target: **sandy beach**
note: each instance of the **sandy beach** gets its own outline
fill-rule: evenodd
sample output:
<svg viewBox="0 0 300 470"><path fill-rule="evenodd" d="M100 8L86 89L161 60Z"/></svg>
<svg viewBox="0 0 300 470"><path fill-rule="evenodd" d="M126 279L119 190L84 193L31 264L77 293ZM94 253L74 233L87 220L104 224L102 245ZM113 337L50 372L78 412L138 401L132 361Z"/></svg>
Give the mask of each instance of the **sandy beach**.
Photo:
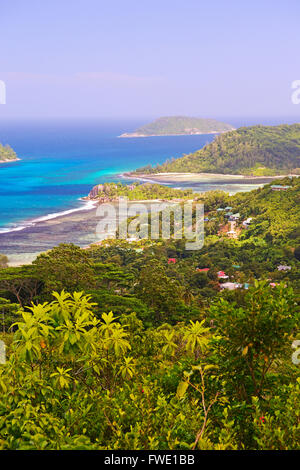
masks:
<svg viewBox="0 0 300 470"><path fill-rule="evenodd" d="M0 163L6 163L15 162L20 160L20 158L14 158L16 159L12 159L0 160Z"/></svg>
<svg viewBox="0 0 300 470"><path fill-rule="evenodd" d="M163 183L170 183L174 184L179 183L225 183L232 182L236 184L265 184L279 178L283 178L290 175L261 176L253 176L237 175L225 174L203 173L176 173L142 174L138 174L131 172L123 173L122 177L133 178L139 180L148 180L152 182Z"/></svg>

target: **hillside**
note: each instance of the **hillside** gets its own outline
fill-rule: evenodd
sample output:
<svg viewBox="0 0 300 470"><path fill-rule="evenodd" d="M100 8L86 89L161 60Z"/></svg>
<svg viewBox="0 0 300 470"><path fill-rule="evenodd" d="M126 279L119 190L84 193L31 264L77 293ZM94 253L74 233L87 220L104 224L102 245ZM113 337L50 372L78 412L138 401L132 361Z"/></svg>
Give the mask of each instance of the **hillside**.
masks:
<svg viewBox="0 0 300 470"><path fill-rule="evenodd" d="M132 133L126 133L121 135L120 137L141 137L167 135L191 135L200 134L219 133L234 130L231 125L211 119L207 119L181 116L176 116L172 117L161 117L152 122L141 127Z"/></svg>
<svg viewBox="0 0 300 470"><path fill-rule="evenodd" d="M6 362L1 364L0 450L87 450L162 449L237 450L299 450L299 349L300 259L300 178L286 178L256 190L231 196L219 190L194 195L195 200L205 203L205 244L200 250L185 250L185 240L176 237L108 240L84 250L72 244L62 244L39 256L31 265L0 269L1 340L6 346ZM115 187L111 184L96 188L109 198L114 190L119 195L132 191L136 198L139 191L155 191L149 197L157 197L157 185ZM233 224L228 216L234 212L238 216ZM138 231L141 222L130 221ZM175 228L178 222L170 218ZM199 440L199 429L203 430Z"/></svg>
<svg viewBox="0 0 300 470"><path fill-rule="evenodd" d="M217 136L214 141L198 151L175 160L167 161L163 164L155 167L140 168L137 172L142 173L181 172L200 172L230 174L238 174L258 176L286 174L291 172L296 174L300 174L300 124L292 125L245 127Z"/></svg>
<svg viewBox="0 0 300 470"><path fill-rule="evenodd" d="M0 162L12 161L17 160L17 156L13 149L8 145L2 146L4 145L0 144Z"/></svg>

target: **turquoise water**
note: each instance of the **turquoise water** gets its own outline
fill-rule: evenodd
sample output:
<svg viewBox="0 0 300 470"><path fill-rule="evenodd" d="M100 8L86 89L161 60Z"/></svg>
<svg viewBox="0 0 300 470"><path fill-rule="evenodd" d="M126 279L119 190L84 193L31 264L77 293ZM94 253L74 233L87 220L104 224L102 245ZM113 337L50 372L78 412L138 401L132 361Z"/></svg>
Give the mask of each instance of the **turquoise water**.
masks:
<svg viewBox="0 0 300 470"><path fill-rule="evenodd" d="M103 182L115 181L130 182L119 175L123 172L148 164L162 163L169 158L176 158L199 149L215 137L210 135L137 138L121 139L116 137L126 131L132 131L143 122L120 122L106 123L94 121L90 122L66 121L47 122L23 122L0 123L0 142L10 144L16 151L20 160L15 162L0 164L0 253L7 255L11 265L28 264L40 253L48 250L60 243L73 243L82 247L98 241L96 227L99 220L96 209L91 201L83 201L79 198L87 195L94 185ZM254 189L258 184L243 184L234 180L224 181L205 181L190 183L167 183L175 187L190 187L199 192L215 189L222 189L230 193Z"/></svg>
<svg viewBox="0 0 300 470"><path fill-rule="evenodd" d="M82 207L84 203L78 199L87 195L93 185L101 182L120 180L118 174L124 171L131 170L149 163L163 163L167 158L180 157L184 153L195 151L213 139L212 135L141 138L133 139L120 139L116 137L126 131L134 130L140 123L106 123L95 121L49 122L18 122L0 123L0 142L4 144L8 143L16 150L20 161L0 165L0 232L5 232L21 228L33 220L66 211Z"/></svg>

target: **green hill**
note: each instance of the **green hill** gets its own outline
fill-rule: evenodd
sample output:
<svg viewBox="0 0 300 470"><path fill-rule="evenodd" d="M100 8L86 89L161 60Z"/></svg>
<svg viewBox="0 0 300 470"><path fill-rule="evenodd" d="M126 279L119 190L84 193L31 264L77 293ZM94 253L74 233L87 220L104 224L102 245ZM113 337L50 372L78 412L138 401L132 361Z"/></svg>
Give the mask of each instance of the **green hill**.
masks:
<svg viewBox="0 0 300 470"><path fill-rule="evenodd" d="M259 176L291 173L300 174L300 124L292 125L267 126L261 126L245 127L217 136L212 143L206 145L203 149L175 160L168 161L161 165L154 167L147 167L146 173L173 172L202 172L228 174L238 174ZM137 171L144 172L145 168Z"/></svg>
<svg viewBox="0 0 300 470"><path fill-rule="evenodd" d="M13 149L8 145L2 146L4 145L0 144L0 162L10 161L17 160L17 156Z"/></svg>
<svg viewBox="0 0 300 470"><path fill-rule="evenodd" d="M233 128L231 125L211 119L207 119L181 116L175 116L171 117L161 117L150 123L138 128L135 132L122 134L121 137L143 137L159 135L182 135L180 134L188 135L212 133L218 133L232 130Z"/></svg>

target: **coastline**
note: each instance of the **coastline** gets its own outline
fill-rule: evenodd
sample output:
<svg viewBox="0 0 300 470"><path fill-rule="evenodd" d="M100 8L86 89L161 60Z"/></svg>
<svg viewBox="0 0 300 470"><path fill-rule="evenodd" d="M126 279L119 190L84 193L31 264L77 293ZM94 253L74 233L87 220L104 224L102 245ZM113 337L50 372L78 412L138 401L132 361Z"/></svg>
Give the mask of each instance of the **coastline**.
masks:
<svg viewBox="0 0 300 470"><path fill-rule="evenodd" d="M198 183L207 184L224 184L228 183L245 185L254 184L266 184L275 179L281 178L294 175L285 175L260 177L255 177L239 175L219 174L197 173L171 173L149 174L143 174L137 175L132 172L125 172L117 175L121 178L142 181L157 184L184 184L187 188L189 184L193 185ZM55 219L61 219L77 212L89 211L95 208L101 201L84 196L78 199L82 204L71 209L65 209L56 212L45 214L33 219L27 219L16 222L13 226L0 228L0 253L1 251L1 239L3 235L15 232L23 231L39 224L45 222Z"/></svg>
<svg viewBox="0 0 300 470"><path fill-rule="evenodd" d="M285 175L263 176L234 175L228 174L206 173L176 173L178 172L171 173L137 174L133 172L126 172L119 176L126 178L130 178L145 181L160 183L207 183L213 183L211 182L219 183L232 181L237 184L239 183L244 184L251 184L252 181L256 183L266 183L281 178L289 177L298 175Z"/></svg>
<svg viewBox="0 0 300 470"><path fill-rule="evenodd" d="M49 250L61 243L73 243L84 248L99 242L96 229L99 218L97 211L100 201L86 196L76 200L81 204L77 207L47 214L31 220L21 221L12 227L3 227L0 231L0 252L8 256L10 266L17 266L31 263L38 254ZM239 187L238 191L247 191L254 189L253 185L262 186L277 178L283 178L291 175L284 175L264 177L252 177L240 175L231 175L200 173L166 173L136 176L130 171L115 175L125 179L138 180L161 184L166 184L189 187L196 192L202 192L215 189L225 190L230 193L230 188ZM141 202L148 203L157 203L161 200L147 200L145 201L129 201L133 203Z"/></svg>
<svg viewBox="0 0 300 470"><path fill-rule="evenodd" d="M149 134L129 133L124 133L116 137L119 138L137 138L158 137L162 137L183 136L188 136L203 135L220 134L233 131L237 129L234 128L233 129L220 131L210 131L204 132L186 133L166 134Z"/></svg>
<svg viewBox="0 0 300 470"><path fill-rule="evenodd" d="M34 226L42 222L46 222L53 219L58 219L76 212L92 210L97 204L98 206L98 201L90 199L86 199L80 198L79 200L85 203L84 205L76 208L63 210L58 212L51 213L38 217L34 219L29 219L21 221L19 224L13 227L4 228L0 228L0 235L13 232L21 231ZM1 237L0 240L1 243Z"/></svg>
<svg viewBox="0 0 300 470"><path fill-rule="evenodd" d="M8 163L13 162L20 161L20 158L14 158L16 159L12 159L0 160L0 163Z"/></svg>

